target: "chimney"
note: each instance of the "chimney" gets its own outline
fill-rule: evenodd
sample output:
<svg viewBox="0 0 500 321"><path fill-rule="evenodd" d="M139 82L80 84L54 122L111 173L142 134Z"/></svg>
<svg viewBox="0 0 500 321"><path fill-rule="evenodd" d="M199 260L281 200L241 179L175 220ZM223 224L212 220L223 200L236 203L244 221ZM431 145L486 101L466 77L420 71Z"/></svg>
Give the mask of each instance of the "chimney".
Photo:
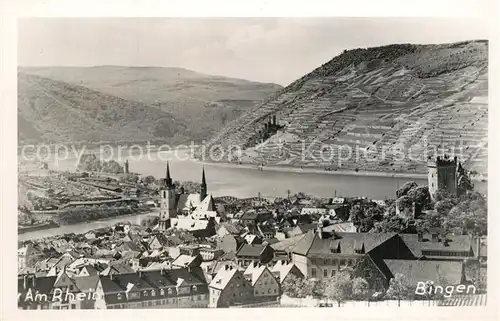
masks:
<svg viewBox="0 0 500 321"><path fill-rule="evenodd" d="M423 242L423 233L422 232L418 232L417 234L418 238L418 242Z"/></svg>
<svg viewBox="0 0 500 321"><path fill-rule="evenodd" d="M113 273L110 273L109 275L110 281L113 281L114 277L113 278Z"/></svg>
<svg viewBox="0 0 500 321"><path fill-rule="evenodd" d="M23 278L23 287L25 291L27 288L27 281L28 275L24 275Z"/></svg>
<svg viewBox="0 0 500 321"><path fill-rule="evenodd" d="M32 278L32 287L35 288L36 282L36 277L33 273Z"/></svg>
<svg viewBox="0 0 500 321"><path fill-rule="evenodd" d="M139 278L142 278L143 275L142 270L139 270L138 272Z"/></svg>

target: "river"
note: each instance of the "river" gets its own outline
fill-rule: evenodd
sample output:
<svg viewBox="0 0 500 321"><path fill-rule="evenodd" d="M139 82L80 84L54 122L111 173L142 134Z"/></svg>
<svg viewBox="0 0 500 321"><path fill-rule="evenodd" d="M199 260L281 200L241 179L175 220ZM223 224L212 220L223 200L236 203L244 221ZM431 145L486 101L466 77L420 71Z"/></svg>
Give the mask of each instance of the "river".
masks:
<svg viewBox="0 0 500 321"><path fill-rule="evenodd" d="M102 228L113 226L118 223L127 221L133 224L140 224L141 220L146 217L150 215L158 215L158 212L149 212L133 215L127 215L105 219L97 221L80 223L68 225L52 228L34 231L27 232L22 234L18 234L18 240L23 241L61 235L69 233L82 234L88 232L86 231Z"/></svg>
<svg viewBox="0 0 500 321"><path fill-rule="evenodd" d="M204 164L190 159L181 153L177 153L182 157L174 157L174 152L162 152L157 155L155 151L152 155L141 157L134 155L127 157L130 171L144 175L152 175L158 178L165 177L166 159L169 160L172 179L180 181L200 181L202 168L205 167L208 190L214 197L221 196L251 197L260 195L264 197L286 197L288 189L292 193L301 192L322 197L347 196L363 196L374 199L395 198L395 193L398 188L408 181L414 181L421 185L427 185L427 180L420 178L416 179L410 178L385 176L347 175L319 173L310 173L264 170L245 167L222 166L215 164ZM89 223L70 225L57 228L24 233L20 235L18 239L29 239L67 233L81 233L88 230L113 225L125 219L125 216L108 220ZM70 157L61 161L47 160L49 168L55 170L66 170L75 171L77 163L76 157ZM147 213L135 216L130 216L126 219L138 223ZM117 161L124 162L125 158L116 159Z"/></svg>

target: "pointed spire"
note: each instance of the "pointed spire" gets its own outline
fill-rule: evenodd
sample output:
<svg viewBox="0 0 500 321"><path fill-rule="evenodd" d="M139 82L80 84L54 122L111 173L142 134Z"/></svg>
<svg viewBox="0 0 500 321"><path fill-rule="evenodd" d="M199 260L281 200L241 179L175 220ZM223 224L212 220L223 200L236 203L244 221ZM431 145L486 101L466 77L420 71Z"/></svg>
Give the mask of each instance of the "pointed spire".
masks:
<svg viewBox="0 0 500 321"><path fill-rule="evenodd" d="M169 162L167 161L166 173L165 184L165 185L170 187L171 185L172 187L172 180L170 174L169 166Z"/></svg>
<svg viewBox="0 0 500 321"><path fill-rule="evenodd" d="M204 167L202 167L202 180L201 184L204 185L206 185L206 181Z"/></svg>

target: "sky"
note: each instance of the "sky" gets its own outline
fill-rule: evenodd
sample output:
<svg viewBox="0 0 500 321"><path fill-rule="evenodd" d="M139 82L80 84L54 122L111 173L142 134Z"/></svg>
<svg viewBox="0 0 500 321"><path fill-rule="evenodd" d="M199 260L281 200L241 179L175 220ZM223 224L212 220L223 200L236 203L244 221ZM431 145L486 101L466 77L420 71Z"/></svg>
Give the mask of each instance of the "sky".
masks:
<svg viewBox="0 0 500 321"><path fill-rule="evenodd" d="M442 43L476 39L489 39L487 21L470 18L336 18L28 18L20 19L18 25L18 65L23 66L89 66L110 65L180 67L204 73L286 85L328 61L346 49L350 49L398 43L416 43L421 44Z"/></svg>

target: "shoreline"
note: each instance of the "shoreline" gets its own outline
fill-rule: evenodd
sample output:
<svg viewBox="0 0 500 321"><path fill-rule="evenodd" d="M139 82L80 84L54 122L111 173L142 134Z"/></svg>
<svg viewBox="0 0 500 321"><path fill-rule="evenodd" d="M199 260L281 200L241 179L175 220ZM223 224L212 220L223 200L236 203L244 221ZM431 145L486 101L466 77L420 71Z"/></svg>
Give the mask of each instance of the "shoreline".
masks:
<svg viewBox="0 0 500 321"><path fill-rule="evenodd" d="M319 174L335 175L354 176L379 177L420 179L427 179L427 174L423 173L405 173L397 172L397 173L378 171L361 171L347 170L327 171L323 169L310 167L303 168L285 165L268 165L262 167L261 171L285 172L290 173ZM260 170L258 165L248 164L221 163L202 161L191 157L192 161L205 165L210 166L230 168L237 168Z"/></svg>

